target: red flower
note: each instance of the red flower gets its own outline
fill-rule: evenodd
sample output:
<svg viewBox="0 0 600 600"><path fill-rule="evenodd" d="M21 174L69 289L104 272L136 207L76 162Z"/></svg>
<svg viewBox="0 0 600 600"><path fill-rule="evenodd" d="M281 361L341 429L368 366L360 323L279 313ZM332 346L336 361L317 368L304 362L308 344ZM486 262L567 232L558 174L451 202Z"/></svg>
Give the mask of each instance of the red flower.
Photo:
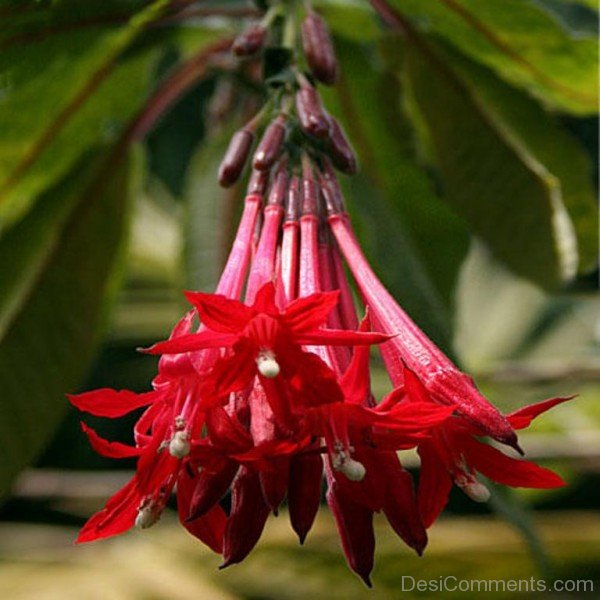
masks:
<svg viewBox="0 0 600 600"><path fill-rule="evenodd" d="M425 526L430 527L446 504L451 487L453 483L462 489L469 497L479 502L488 501L490 491L475 477L477 472L500 484L516 487L539 488L554 488L564 485L563 480L553 472L526 460L511 458L495 448L476 439L487 433L463 417L457 414L432 430L431 438L423 440L418 444L418 452L421 458L421 467L418 494L419 507ZM507 415L507 420L515 430L526 428L534 418L558 404L572 398L555 398L525 407ZM431 401L430 395L424 386L410 369L405 368L404 379L404 390L408 403Z"/></svg>
<svg viewBox="0 0 600 600"><path fill-rule="evenodd" d="M203 390L216 401L233 392L242 390L251 385L257 374L262 382L281 376L305 405L314 405L341 400L333 373L315 354L302 350L303 345L364 345L376 344L389 339L389 335L320 328L338 301L338 292L319 293L292 301L281 312L275 303L275 286L268 282L258 291L254 304L250 306L219 295L187 292L187 297L195 307L206 330L156 344L149 349L150 354L163 354L193 352L207 348L224 347L231 348L230 355L220 360L206 376ZM318 387L310 386L312 380L320 383Z"/></svg>

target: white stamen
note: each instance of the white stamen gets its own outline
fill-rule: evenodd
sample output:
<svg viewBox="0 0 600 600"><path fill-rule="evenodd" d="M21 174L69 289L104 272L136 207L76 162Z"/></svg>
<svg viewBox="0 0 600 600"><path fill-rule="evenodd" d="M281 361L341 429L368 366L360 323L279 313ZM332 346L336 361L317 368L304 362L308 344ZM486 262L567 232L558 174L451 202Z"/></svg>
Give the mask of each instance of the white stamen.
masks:
<svg viewBox="0 0 600 600"><path fill-rule="evenodd" d="M474 481L462 486L463 491L473 500L480 503L487 502L490 498L491 494L489 490L485 485L478 481Z"/></svg>
<svg viewBox="0 0 600 600"><path fill-rule="evenodd" d="M337 449L333 456L332 463L333 468L342 473L351 481L362 481L366 474L366 469L362 463L351 458L348 452L341 449Z"/></svg>
<svg viewBox="0 0 600 600"><path fill-rule="evenodd" d="M169 452L174 458L182 459L190 453L191 447L189 440L188 435L186 431L177 431L174 435L169 444Z"/></svg>
<svg viewBox="0 0 600 600"><path fill-rule="evenodd" d="M274 378L278 376L280 372L280 367L275 358L272 352L266 351L262 351L258 356L256 360L257 366L260 374L267 378Z"/></svg>
<svg viewBox="0 0 600 600"><path fill-rule="evenodd" d="M152 501L143 506L139 508L135 521L135 526L141 529L147 529L154 525L160 519L161 513Z"/></svg>
<svg viewBox="0 0 600 600"><path fill-rule="evenodd" d="M340 470L349 480L354 481L362 481L366 474L366 469L362 463L351 458L348 458L345 462Z"/></svg>

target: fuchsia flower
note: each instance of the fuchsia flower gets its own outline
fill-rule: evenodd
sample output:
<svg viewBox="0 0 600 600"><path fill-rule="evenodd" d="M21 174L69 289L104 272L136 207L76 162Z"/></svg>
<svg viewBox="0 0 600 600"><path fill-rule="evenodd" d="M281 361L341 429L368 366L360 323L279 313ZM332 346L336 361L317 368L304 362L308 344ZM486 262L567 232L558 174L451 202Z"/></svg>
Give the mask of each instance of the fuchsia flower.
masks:
<svg viewBox="0 0 600 600"><path fill-rule="evenodd" d="M320 507L323 481L348 565L369 585L375 550L373 515L382 512L398 536L420 555L427 544L427 529L443 509L453 482L475 500L486 500L487 490L476 478L477 472L504 485L549 488L564 484L557 475L530 462L513 458L475 438L488 436L521 452L515 431L527 427L535 416L568 399L559 398L533 405L504 416L479 393L472 379L460 371L395 302L367 261L353 232L331 164L351 175L357 168L356 158L338 123L326 112L313 81L298 71L294 80L277 91L271 125L264 123L265 110L254 117L234 136L219 171L222 185L231 186L241 175L262 127L263 133L252 161L253 169L236 238L215 293L187 292L192 308L174 328L169 339L153 345L144 352L161 355L151 391L143 393L102 389L68 397L78 409L102 417L116 418L144 408L134 428L134 445L110 442L82 423L93 449L107 457L137 459L136 474L82 527L78 543L121 534L135 524L143 529L157 522L172 494L176 492L179 521L193 535L223 557L223 567L242 561L258 542L267 519L286 499L291 523L302 544ZM303 40L308 64L316 79L330 84L336 76L335 56L324 23L312 12L305 23ZM380 348L393 388L379 403L372 393L369 368L371 344ZM233 48L242 55L257 52L273 35L262 22L245 31ZM399 459L398 451L416 447L422 459L418 490ZM343 259L355 281L367 315L360 322ZM226 512L220 502L229 493L231 502Z"/></svg>

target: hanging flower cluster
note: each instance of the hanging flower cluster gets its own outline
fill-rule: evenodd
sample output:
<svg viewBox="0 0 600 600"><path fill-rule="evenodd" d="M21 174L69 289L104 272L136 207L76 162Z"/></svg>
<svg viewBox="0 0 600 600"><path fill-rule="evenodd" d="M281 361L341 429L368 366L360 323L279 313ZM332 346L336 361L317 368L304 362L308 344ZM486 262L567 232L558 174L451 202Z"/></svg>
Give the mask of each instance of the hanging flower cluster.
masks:
<svg viewBox="0 0 600 600"><path fill-rule="evenodd" d="M478 438L488 437L521 453L515 430L527 427L533 418L567 398L551 399L504 416L480 394L471 378L461 372L421 331L384 288L363 255L346 211L334 168L350 174L356 170L356 158L338 122L327 113L312 82L334 83L337 69L333 47L324 20L309 9L300 27L308 74L295 70L294 80L276 89L276 109L262 113L234 135L218 174L222 185L231 185L241 176L259 129L264 131L253 155L251 175L237 234L215 294L187 292L191 309L175 326L169 338L143 351L161 356L151 392L141 393L102 389L68 397L77 408L97 416L115 418L144 407L134 429L134 446L105 440L86 425L82 426L96 452L112 458L137 457L136 475L80 530L79 543L120 534L135 525L144 530L157 522L175 490L180 523L193 535L223 557L223 567L243 560L257 543L268 516L286 501L291 525L303 543L320 507L323 482L349 566L368 584L374 558L373 515L381 511L403 541L421 555L427 543L426 530L443 510L453 483L475 501L486 501L490 493L477 474L509 486L547 488L564 485L557 475L530 462L510 456ZM262 23L252 25L233 43L237 56L253 55L262 47L279 15L268 12ZM371 346L379 349L393 385L388 396L376 399L370 387L369 364ZM410 474L403 469L397 451L416 447L422 462L416 491ZM359 310L351 290L354 282L365 310ZM230 508L226 511L220 502L230 493Z"/></svg>

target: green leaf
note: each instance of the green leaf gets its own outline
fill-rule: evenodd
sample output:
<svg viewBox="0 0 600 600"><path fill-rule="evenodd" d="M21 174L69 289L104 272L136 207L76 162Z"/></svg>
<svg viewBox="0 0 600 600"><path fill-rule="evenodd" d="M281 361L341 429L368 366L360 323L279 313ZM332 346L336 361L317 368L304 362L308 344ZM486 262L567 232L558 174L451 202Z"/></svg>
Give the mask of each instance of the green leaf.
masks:
<svg viewBox="0 0 600 600"><path fill-rule="evenodd" d="M68 27L52 35L39 35L39 22L23 24L22 14L17 12L7 18L6 31L17 31L22 37L26 32L34 37L27 43L3 39L4 48L0 55L0 85L4 88L0 100L0 224L13 221L24 213L39 193L59 180L70 170L84 152L99 141L114 138L122 124L144 100L154 52L133 53L125 60L119 60L148 23L160 16L168 3L164 0L153 3L120 26L94 28ZM30 13L48 27L56 17L55 11L40 13L34 10ZM60 14L62 4L58 3L55 10Z"/></svg>
<svg viewBox="0 0 600 600"><path fill-rule="evenodd" d="M447 348L453 290L458 272L468 246L468 237L465 227L437 195L425 171L415 161L411 130L402 108L403 91L398 77L384 66L377 49L371 46L363 46L336 39L342 77L335 91L326 98L326 104L341 120L359 156L361 170L369 179L358 186L354 177L346 188L356 197L355 188L361 190L360 207L355 210L371 211L371 203L378 204L385 215L388 236L381 236L379 254L370 256L380 265L392 261L397 272L404 272L407 266L400 267L400 262L419 266L420 272L414 275L416 287L414 291L398 277L385 279L396 296L428 333ZM405 255L409 246L415 256Z"/></svg>
<svg viewBox="0 0 600 600"><path fill-rule="evenodd" d="M523 0L504 0L500 3L477 0L389 0L389 4L419 25L442 37L473 59L490 67L509 82L524 88L560 109L577 114L591 114L597 112L598 83L597 70L597 38L571 36L561 25L541 8Z"/></svg>
<svg viewBox="0 0 600 600"><path fill-rule="evenodd" d="M96 170L97 162L79 169L44 194L35 208L0 240L0 258L2 280L9 282L0 299L0 385L3 391L0 403L0 432L3 442L0 451L0 496L5 494L17 473L35 458L58 424L68 405L63 393L75 390L91 359L105 315L107 298L114 288L125 237L132 179L130 165L126 164L110 173Z"/></svg>
<svg viewBox="0 0 600 600"><path fill-rule="evenodd" d="M500 122L515 146L520 146L532 159L537 161L553 176L558 180L562 200L574 224L577 235L580 271L585 272L592 270L597 265L598 233L598 210L593 182L592 165L588 156L575 138L528 96L502 82L489 71L453 53L452 64L471 93L481 103L494 121Z"/></svg>
<svg viewBox="0 0 600 600"><path fill-rule="evenodd" d="M437 48L420 38L419 44L406 45L407 68L406 74L419 110L426 125L430 142L444 187L444 196L457 212L467 220L473 232L482 238L495 254L516 273L546 287L557 286L574 276L577 265L576 240L573 227L562 201L560 182L529 150L477 93L462 82Z"/></svg>

